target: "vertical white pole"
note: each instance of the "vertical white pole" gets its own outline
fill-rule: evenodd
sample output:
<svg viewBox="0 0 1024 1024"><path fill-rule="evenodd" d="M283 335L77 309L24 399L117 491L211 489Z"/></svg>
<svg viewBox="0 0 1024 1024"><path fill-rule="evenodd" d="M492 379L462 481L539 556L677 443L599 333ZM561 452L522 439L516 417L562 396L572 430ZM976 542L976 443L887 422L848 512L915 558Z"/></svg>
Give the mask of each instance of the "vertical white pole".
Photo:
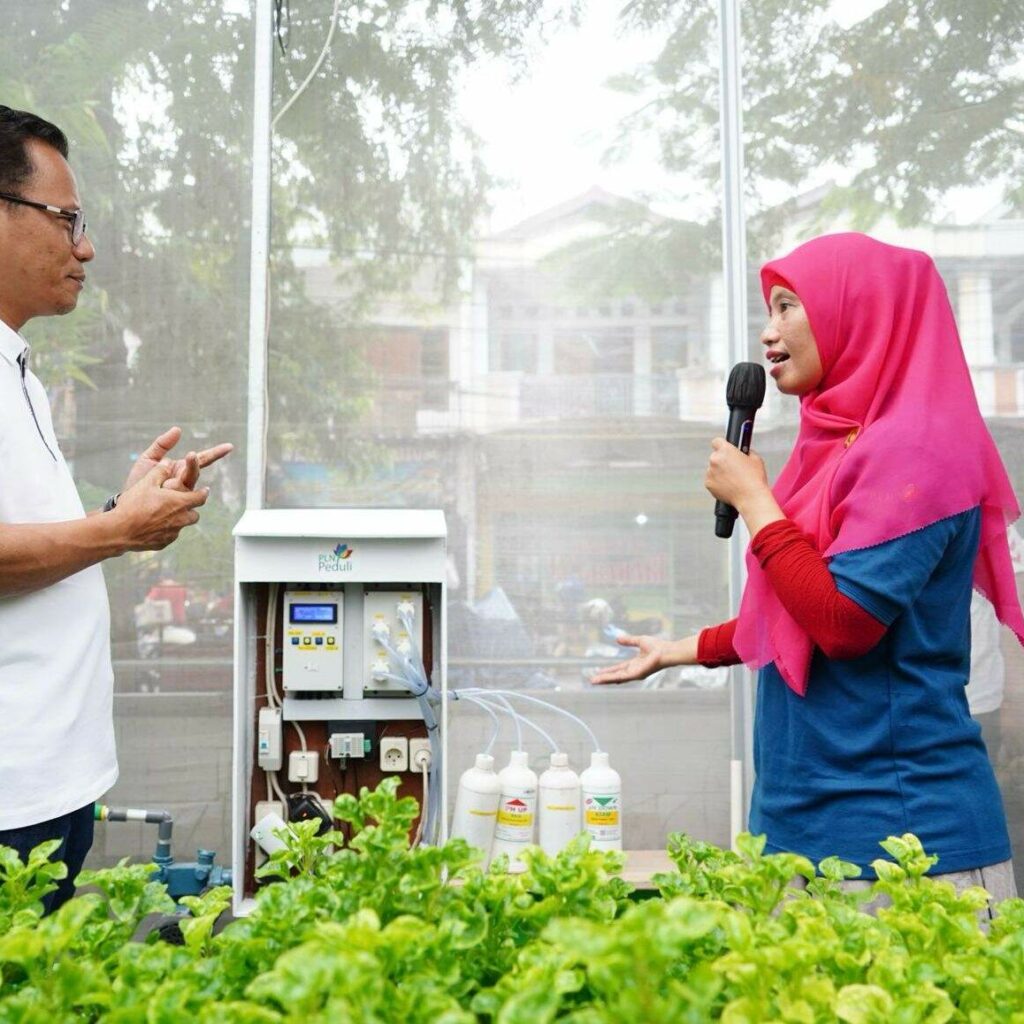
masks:
<svg viewBox="0 0 1024 1024"><path fill-rule="evenodd" d="M723 262L722 267L725 286L726 321L730 365L748 358L747 331L746 242L743 195L742 83L740 9L739 0L719 0L720 96L720 122ZM732 841L745 826L749 797L750 770L747 761L748 738L751 729L750 700L751 680L745 668L735 667L731 674L731 715L730 818ZM739 521L729 546L729 590L730 608L737 609L745 580L744 554L746 535Z"/></svg>
<svg viewBox="0 0 1024 1024"><path fill-rule="evenodd" d="M246 509L260 509L264 505L266 456L265 442L267 367L268 264L269 246L271 162L271 113L273 70L273 0L254 0L255 27L254 46L254 95L253 110L249 334L246 484Z"/></svg>

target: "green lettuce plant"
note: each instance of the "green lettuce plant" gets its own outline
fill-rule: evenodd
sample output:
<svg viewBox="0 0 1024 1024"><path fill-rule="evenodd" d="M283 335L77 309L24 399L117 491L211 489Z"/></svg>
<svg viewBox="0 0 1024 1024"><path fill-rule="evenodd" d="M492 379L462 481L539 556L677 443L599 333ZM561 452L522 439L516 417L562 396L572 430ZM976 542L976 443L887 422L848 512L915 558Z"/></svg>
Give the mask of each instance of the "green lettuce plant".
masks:
<svg viewBox="0 0 1024 1024"><path fill-rule="evenodd" d="M794 854L766 854L763 837L741 836L733 852L675 833L667 843L675 870L657 876L658 895L636 903L620 877L623 856L592 851L582 835L554 859L535 848L524 854L525 872L510 876L502 859L485 872L477 852L458 839L438 848L409 848L407 835L418 810L391 779L372 791L338 798L332 810L340 827L317 836L315 823L297 823L284 835L285 847L262 865L254 912L221 928L231 897L224 887L182 902L179 946L139 935L152 915L170 913L174 905L147 865L121 864L79 877L80 894L51 916L42 917L42 900L64 874L49 858L55 845L43 844L25 863L0 847L0 1024L104 1021L119 1024L280 1024L284 1022L443 1024L602 1024L723 1021L873 1024L1014 1021L1024 1020L1024 900L1005 901L990 924L985 890L954 891L926 874L936 864L913 835L887 838L872 886L855 894L841 887L858 869L832 857L816 866ZM863 911L865 901L886 903L873 916Z"/></svg>

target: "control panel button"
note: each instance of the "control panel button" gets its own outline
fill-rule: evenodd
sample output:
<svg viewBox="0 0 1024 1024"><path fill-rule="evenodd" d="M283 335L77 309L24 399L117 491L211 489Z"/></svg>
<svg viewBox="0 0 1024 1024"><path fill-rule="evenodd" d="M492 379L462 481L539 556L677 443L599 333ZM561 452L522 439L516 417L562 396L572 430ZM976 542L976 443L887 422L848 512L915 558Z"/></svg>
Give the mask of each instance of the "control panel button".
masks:
<svg viewBox="0 0 1024 1024"><path fill-rule="evenodd" d="M318 646L322 646L324 643L324 638L322 637L316 637L315 640L315 644Z"/></svg>
<svg viewBox="0 0 1024 1024"><path fill-rule="evenodd" d="M300 637L292 637L291 640L292 645L299 645L300 641Z"/></svg>

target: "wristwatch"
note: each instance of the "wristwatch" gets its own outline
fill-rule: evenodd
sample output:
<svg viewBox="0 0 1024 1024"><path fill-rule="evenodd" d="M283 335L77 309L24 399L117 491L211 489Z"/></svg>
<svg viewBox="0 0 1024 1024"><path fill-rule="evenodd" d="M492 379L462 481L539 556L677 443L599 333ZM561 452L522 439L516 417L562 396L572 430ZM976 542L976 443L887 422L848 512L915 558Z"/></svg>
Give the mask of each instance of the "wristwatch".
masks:
<svg viewBox="0 0 1024 1024"><path fill-rule="evenodd" d="M121 491L108 497L102 508L103 513L113 511L116 506L121 493Z"/></svg>

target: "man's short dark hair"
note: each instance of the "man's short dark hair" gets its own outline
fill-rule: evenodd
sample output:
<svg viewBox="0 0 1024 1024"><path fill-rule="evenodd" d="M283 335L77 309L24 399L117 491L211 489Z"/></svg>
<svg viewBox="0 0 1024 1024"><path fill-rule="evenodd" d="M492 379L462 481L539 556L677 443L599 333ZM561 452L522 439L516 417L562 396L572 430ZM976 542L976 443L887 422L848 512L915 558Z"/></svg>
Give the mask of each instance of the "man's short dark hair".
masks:
<svg viewBox="0 0 1024 1024"><path fill-rule="evenodd" d="M68 142L66 136L57 126L34 114L0 105L0 191L20 195L20 188L32 175L34 168L26 144L29 139L37 139L55 148L66 160L68 155Z"/></svg>

